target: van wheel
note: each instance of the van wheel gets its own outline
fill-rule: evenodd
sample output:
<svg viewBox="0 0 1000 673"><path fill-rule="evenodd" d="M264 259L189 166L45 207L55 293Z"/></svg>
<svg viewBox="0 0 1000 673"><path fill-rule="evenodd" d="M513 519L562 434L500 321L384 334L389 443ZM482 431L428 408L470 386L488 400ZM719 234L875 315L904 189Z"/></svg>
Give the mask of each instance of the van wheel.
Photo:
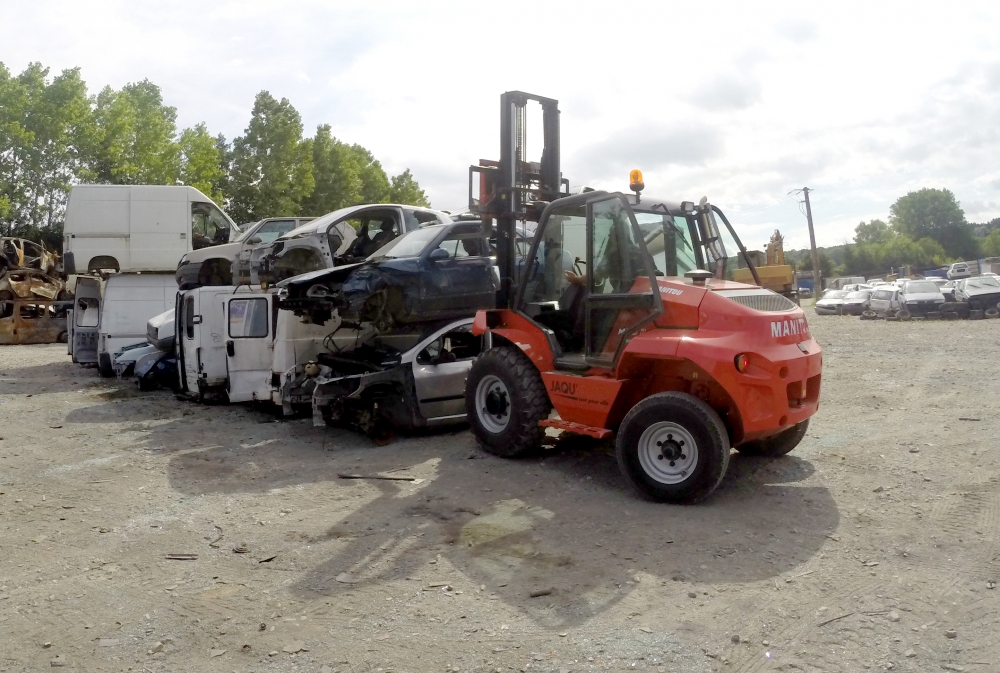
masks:
<svg viewBox="0 0 1000 673"><path fill-rule="evenodd" d="M751 456L774 457L781 457L794 450L804 437L808 428L809 420L807 419L776 435L761 440L751 441L736 447L741 454Z"/></svg>
<svg viewBox="0 0 1000 673"><path fill-rule="evenodd" d="M679 504L693 503L711 494L722 480L728 467L730 447L727 431L716 411L703 401L686 393L666 392L653 395L641 401L628 412L619 429L616 445L617 457L620 469L634 488L654 500Z"/></svg>
<svg viewBox="0 0 1000 673"><path fill-rule="evenodd" d="M551 405L538 369L520 350L509 346L498 346L487 351L477 358L469 373L466 388L466 408L468 419L479 444L488 452L501 457L513 457L525 454L540 446L544 429L537 424L548 416Z"/></svg>
<svg viewBox="0 0 1000 673"><path fill-rule="evenodd" d="M113 368L111 354L107 353L99 353L98 367L99 375L104 378L109 378L114 377L115 374Z"/></svg>

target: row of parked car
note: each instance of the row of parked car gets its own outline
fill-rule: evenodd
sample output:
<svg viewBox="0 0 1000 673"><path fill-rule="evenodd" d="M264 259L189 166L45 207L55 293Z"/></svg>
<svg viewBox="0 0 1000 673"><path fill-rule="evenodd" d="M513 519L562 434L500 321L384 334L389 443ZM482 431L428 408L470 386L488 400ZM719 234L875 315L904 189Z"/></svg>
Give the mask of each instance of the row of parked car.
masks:
<svg viewBox="0 0 1000 673"><path fill-rule="evenodd" d="M858 315L865 318L894 317L905 319L915 316L933 318L949 317L966 318L1000 317L1000 278L993 274L984 274L980 276L949 280L942 278L904 279L892 282L876 281L869 284L850 285L838 290L829 290L816 302L815 310L818 315Z"/></svg>

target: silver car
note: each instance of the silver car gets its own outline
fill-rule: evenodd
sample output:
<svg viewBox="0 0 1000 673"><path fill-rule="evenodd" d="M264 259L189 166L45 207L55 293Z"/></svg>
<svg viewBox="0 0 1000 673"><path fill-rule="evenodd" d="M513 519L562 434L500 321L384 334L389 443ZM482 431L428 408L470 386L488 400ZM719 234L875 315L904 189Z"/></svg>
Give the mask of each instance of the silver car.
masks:
<svg viewBox="0 0 1000 673"><path fill-rule="evenodd" d="M391 204L367 204L340 209L318 218L281 236L270 244L256 248L247 263L241 259L234 270L237 282L253 284L268 283L273 284L298 275L364 260L371 254L402 234L429 224L450 223L453 219L444 212L423 208Z"/></svg>
<svg viewBox="0 0 1000 673"><path fill-rule="evenodd" d="M314 425L345 424L377 437L393 428L408 430L460 423L466 421L465 400L466 380L473 361L481 352L481 338L471 334L472 317L427 329L418 336L414 345L401 352L378 338L347 353L321 354L315 362L298 365L286 374L281 394L287 414L295 405L311 401Z"/></svg>
<svg viewBox="0 0 1000 673"><path fill-rule="evenodd" d="M815 303L815 312L820 315L833 315L842 314L844 301L850 292L843 290L827 290L819 300Z"/></svg>

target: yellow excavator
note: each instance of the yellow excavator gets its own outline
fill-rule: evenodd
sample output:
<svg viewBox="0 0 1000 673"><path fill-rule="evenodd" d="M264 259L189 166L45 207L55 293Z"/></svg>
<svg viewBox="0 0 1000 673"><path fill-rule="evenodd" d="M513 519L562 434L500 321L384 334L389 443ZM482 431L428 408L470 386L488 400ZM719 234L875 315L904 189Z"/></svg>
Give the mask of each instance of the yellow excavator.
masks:
<svg viewBox="0 0 1000 673"><path fill-rule="evenodd" d="M748 251L748 255L754 263L760 280L760 285L799 303L793 267L785 263L783 245L783 238L779 231L775 230L766 248L766 252L754 251ZM750 284L755 284L754 279L749 269L735 269L733 281Z"/></svg>

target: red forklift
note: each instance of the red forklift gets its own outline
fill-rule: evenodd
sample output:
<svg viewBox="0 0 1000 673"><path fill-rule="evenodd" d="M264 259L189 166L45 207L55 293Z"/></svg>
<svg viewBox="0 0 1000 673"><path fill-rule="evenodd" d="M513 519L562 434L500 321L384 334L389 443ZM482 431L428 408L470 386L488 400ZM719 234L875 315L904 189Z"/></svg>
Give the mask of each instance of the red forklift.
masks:
<svg viewBox="0 0 1000 673"><path fill-rule="evenodd" d="M470 209L481 216L484 228L497 232L497 263L500 279L496 308L477 312L472 332L484 336L483 352L473 365L466 385L466 410L480 446L497 456L514 457L537 450L548 427L601 439L616 435L617 462L626 478L638 491L659 502L693 503L713 493L727 471L731 447L746 455L778 457L797 447L819 405L822 355L801 310L793 301L762 287L731 281L736 268L746 267L759 285L754 266L723 212L706 200L673 202L641 195L644 187L640 171L630 173L630 194L593 190L571 195L560 171L558 101L514 90L501 95L501 159L470 167ZM539 162L526 159L528 105L541 105L543 146ZM529 247L523 242L530 223L536 223Z"/></svg>

